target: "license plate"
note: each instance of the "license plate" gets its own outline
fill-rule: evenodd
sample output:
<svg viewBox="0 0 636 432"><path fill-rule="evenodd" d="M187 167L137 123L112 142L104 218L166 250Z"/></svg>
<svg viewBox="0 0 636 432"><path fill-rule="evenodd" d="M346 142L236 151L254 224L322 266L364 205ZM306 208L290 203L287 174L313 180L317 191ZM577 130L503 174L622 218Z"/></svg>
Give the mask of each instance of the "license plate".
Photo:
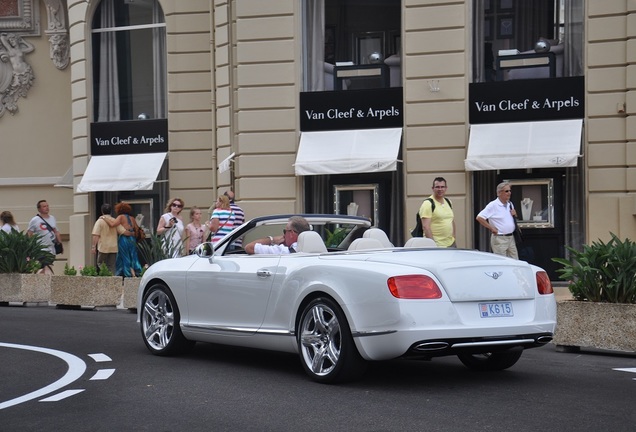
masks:
<svg viewBox="0 0 636 432"><path fill-rule="evenodd" d="M511 302L499 302L495 303L479 303L480 318L503 317L510 317L514 316L513 310Z"/></svg>

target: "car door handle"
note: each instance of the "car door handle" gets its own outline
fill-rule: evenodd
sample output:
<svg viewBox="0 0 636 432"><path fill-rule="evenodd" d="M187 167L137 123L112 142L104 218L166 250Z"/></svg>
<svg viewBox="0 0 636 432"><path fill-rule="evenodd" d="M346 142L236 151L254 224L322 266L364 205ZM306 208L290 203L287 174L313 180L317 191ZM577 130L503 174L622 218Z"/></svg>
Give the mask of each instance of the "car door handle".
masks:
<svg viewBox="0 0 636 432"><path fill-rule="evenodd" d="M258 277L264 278L272 276L272 272L270 270L266 269L260 269L256 271Z"/></svg>

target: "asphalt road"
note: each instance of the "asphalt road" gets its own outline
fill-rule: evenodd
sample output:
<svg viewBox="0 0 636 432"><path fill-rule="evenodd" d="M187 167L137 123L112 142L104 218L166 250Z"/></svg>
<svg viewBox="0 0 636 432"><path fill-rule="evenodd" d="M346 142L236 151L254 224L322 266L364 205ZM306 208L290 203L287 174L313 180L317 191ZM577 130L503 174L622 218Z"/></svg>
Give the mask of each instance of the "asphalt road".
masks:
<svg viewBox="0 0 636 432"><path fill-rule="evenodd" d="M173 358L160 358L149 354L142 342L135 315L123 310L103 311L63 310L47 307L0 307L0 431L405 431L635 431L636 425L636 357L595 352L575 354L557 353L553 345L527 351L515 366L504 372L480 373L469 371L454 356L426 362L399 360L374 364L362 380L344 385L320 385L306 378L297 356L199 343L189 355Z"/></svg>

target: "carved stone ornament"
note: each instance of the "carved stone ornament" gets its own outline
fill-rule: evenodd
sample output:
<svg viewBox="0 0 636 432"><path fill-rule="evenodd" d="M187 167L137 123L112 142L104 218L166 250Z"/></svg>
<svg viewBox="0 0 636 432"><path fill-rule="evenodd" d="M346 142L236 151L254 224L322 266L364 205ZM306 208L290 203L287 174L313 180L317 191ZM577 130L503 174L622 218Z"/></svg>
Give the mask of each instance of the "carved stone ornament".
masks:
<svg viewBox="0 0 636 432"><path fill-rule="evenodd" d="M70 58L70 51L68 39L68 34L66 26L65 7L62 0L44 0L47 10L48 25L45 34L49 36L50 50L50 56L55 66L60 70L64 69L68 66Z"/></svg>
<svg viewBox="0 0 636 432"><path fill-rule="evenodd" d="M33 71L31 67L25 60L25 55L34 50L34 46L15 33L0 33L0 117L2 117L7 110L13 115L18 110L17 103L18 98L27 96L28 91L31 87L34 79Z"/></svg>

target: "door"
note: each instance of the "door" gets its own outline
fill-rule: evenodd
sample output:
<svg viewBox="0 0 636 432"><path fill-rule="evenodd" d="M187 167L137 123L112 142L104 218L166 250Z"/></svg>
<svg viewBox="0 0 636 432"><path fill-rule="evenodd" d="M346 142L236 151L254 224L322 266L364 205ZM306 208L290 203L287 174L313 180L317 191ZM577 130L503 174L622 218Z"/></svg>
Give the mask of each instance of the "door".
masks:
<svg viewBox="0 0 636 432"><path fill-rule="evenodd" d="M256 332L263 321L274 278L280 259L279 255L231 255L229 256L214 256L212 264L205 258L198 259L190 269L187 276L187 298L189 313L188 325L207 328L214 332L221 331L243 332L247 335Z"/></svg>

